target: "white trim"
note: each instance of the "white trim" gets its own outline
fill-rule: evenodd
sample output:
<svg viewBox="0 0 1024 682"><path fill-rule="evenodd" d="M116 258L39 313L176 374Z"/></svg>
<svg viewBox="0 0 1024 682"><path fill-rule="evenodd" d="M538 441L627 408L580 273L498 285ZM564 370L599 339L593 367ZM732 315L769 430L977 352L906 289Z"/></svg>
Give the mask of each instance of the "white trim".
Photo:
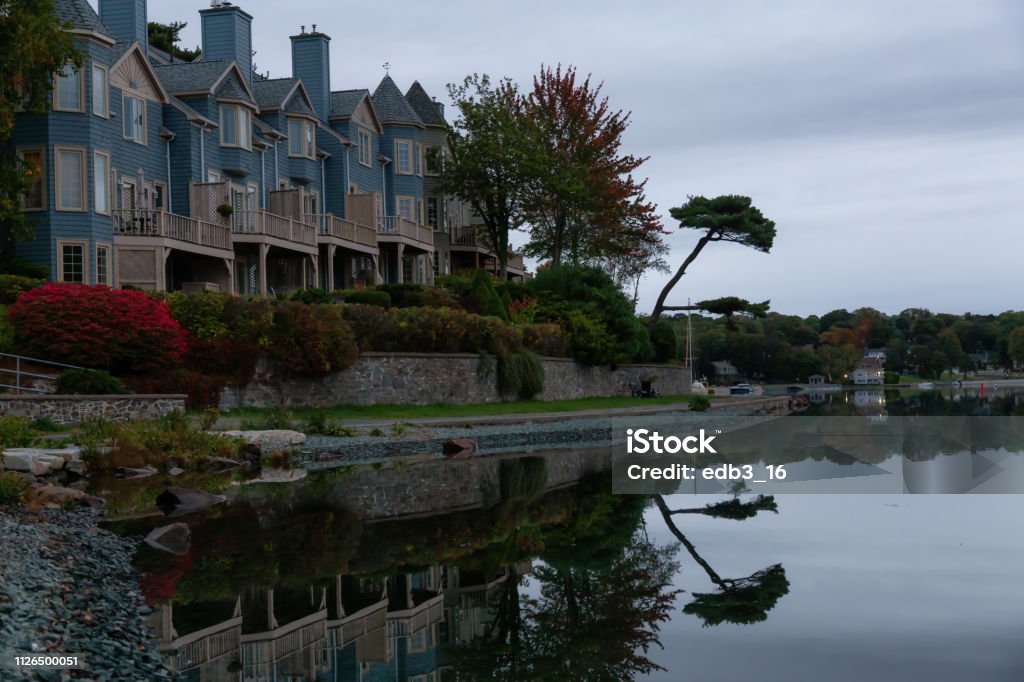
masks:
<svg viewBox="0 0 1024 682"><path fill-rule="evenodd" d="M77 246L82 248L82 283L87 284L90 282L89 277L89 244L88 240L71 239L56 239L56 256L57 260L56 267L57 281L60 282L70 281L65 278L63 249L67 246Z"/></svg>
<svg viewBox="0 0 1024 682"><path fill-rule="evenodd" d="M414 166L413 158L414 148L414 144L412 140L404 139L396 139L394 142L394 173L397 175L414 175ZM400 150L403 146L408 148L408 166L407 170L402 170L402 164Z"/></svg>
<svg viewBox="0 0 1024 682"><path fill-rule="evenodd" d="M113 272L113 248L110 243L102 242L96 242L94 246L94 254L96 266L96 284L104 284L108 286L113 286L114 279ZM106 249L106 256L105 260L106 264L107 277L107 281L100 281L100 249Z"/></svg>
<svg viewBox="0 0 1024 682"><path fill-rule="evenodd" d="M362 127L357 127L357 135L359 151L359 163L364 166L368 167L372 167L372 133ZM364 159L364 152L366 158Z"/></svg>
<svg viewBox="0 0 1024 682"><path fill-rule="evenodd" d="M133 143L148 146L148 113L147 100L136 95L122 92L122 138ZM124 127L129 123L126 101L130 99L140 102L141 110L141 140L134 137L129 137Z"/></svg>
<svg viewBox="0 0 1024 682"><path fill-rule="evenodd" d="M110 118L109 77L109 71L106 66L93 62L90 73L91 113L95 116L106 119ZM97 99L95 76L97 72L102 73L103 81L100 94L101 100ZM103 113L97 113L96 108L97 101L102 101L103 105Z"/></svg>
<svg viewBox="0 0 1024 682"><path fill-rule="evenodd" d="M62 68L61 72L54 75L53 84L53 110L56 112L85 113L85 96L84 69L80 68L73 72L78 81L78 103L76 108L64 108L59 105L60 96L59 93L59 83L66 78L65 72L68 67L75 68L75 65L71 62L67 62Z"/></svg>
<svg viewBox="0 0 1024 682"><path fill-rule="evenodd" d="M36 206L28 207L24 205L24 194L21 198L22 210L26 212L33 212L44 211L48 208L47 185L46 179L47 177L47 167L46 148L43 146L30 147L16 147L16 155L20 160L24 161L24 155L27 151L39 154L39 167L38 171L40 186L40 205Z"/></svg>
<svg viewBox="0 0 1024 682"><path fill-rule="evenodd" d="M93 155L92 173L93 177L93 209L95 213L102 215L110 215L112 204L112 189L110 185L111 156L109 152L94 150ZM97 160L101 157L105 159L105 167L103 170L103 179L105 192L101 192L98 183L100 176L97 166ZM99 198L105 194L105 209L101 210L98 204Z"/></svg>

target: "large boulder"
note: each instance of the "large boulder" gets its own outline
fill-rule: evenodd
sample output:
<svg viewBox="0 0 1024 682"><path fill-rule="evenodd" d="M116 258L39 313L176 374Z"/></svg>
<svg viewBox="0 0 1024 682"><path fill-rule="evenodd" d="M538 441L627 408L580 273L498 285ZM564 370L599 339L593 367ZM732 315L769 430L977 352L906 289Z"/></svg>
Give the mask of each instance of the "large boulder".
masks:
<svg viewBox="0 0 1024 682"><path fill-rule="evenodd" d="M73 504L95 508L103 507L105 503L102 499L89 495L80 490L51 485L37 486L31 489L27 497L30 505L35 506L41 506L54 505L62 507Z"/></svg>
<svg viewBox="0 0 1024 682"><path fill-rule="evenodd" d="M306 435L300 432L289 430L261 430L239 431L222 431L220 435L239 438L247 445L257 447L263 454L287 450L306 442Z"/></svg>
<svg viewBox="0 0 1024 682"><path fill-rule="evenodd" d="M476 441L466 438L459 438L446 441L443 443L442 448L444 456L454 459L462 459L471 457L478 454L478 445Z"/></svg>
<svg viewBox="0 0 1024 682"><path fill-rule="evenodd" d="M243 481L243 485L249 484L266 483L293 483L305 479L308 474L307 469L297 468L293 469L271 468L265 468L260 471L260 477Z"/></svg>
<svg viewBox="0 0 1024 682"><path fill-rule="evenodd" d="M63 468L68 460L65 459L63 449L50 450L37 448L11 448L3 450L2 464L5 470L29 473L38 476L45 476Z"/></svg>

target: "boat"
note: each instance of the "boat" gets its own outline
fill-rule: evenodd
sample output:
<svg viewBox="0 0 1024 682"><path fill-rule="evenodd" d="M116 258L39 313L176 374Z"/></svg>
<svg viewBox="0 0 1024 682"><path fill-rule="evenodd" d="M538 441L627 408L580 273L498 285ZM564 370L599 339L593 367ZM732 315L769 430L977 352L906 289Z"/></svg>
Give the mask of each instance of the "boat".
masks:
<svg viewBox="0 0 1024 682"><path fill-rule="evenodd" d="M931 382L921 382L917 384L917 388L923 390L930 390L934 389L934 384Z"/></svg>
<svg viewBox="0 0 1024 682"><path fill-rule="evenodd" d="M741 383L733 385L729 389L730 395L737 396L748 396L753 395L753 387L747 383Z"/></svg>

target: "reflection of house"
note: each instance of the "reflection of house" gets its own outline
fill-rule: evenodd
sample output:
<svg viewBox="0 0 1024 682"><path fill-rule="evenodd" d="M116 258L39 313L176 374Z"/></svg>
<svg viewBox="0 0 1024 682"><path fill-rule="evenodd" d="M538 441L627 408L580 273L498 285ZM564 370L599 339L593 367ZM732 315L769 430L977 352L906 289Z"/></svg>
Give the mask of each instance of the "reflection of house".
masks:
<svg viewBox="0 0 1024 682"><path fill-rule="evenodd" d="M853 396L853 403L859 414L872 418L884 417L887 413L885 395L883 390L856 390Z"/></svg>
<svg viewBox="0 0 1024 682"><path fill-rule="evenodd" d="M721 380L729 380L735 378L738 374L738 370L730 361L714 361L712 363L714 375L715 378Z"/></svg>
<svg viewBox="0 0 1024 682"><path fill-rule="evenodd" d="M819 386L825 384L826 377L820 374L813 374L808 379L808 383L812 386Z"/></svg>

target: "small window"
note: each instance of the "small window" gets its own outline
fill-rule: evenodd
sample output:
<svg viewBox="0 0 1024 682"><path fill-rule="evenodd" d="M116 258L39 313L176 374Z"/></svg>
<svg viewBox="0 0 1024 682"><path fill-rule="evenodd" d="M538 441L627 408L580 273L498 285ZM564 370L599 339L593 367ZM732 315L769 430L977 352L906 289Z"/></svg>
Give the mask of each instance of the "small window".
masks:
<svg viewBox="0 0 1024 682"><path fill-rule="evenodd" d="M399 216L408 220L413 220L414 200L410 197L397 197L397 208Z"/></svg>
<svg viewBox="0 0 1024 682"><path fill-rule="evenodd" d="M109 118L109 99L108 76L107 69L99 65L94 64L92 67L92 113L97 116L105 118Z"/></svg>
<svg viewBox="0 0 1024 682"><path fill-rule="evenodd" d="M71 242L59 241L58 246L58 256L59 260L58 267L59 281L74 283L85 283L87 275L86 248L86 242Z"/></svg>
<svg viewBox="0 0 1024 682"><path fill-rule="evenodd" d="M289 119L289 156L300 156L308 158L315 158L315 141L313 124L309 121L294 119Z"/></svg>
<svg viewBox="0 0 1024 682"><path fill-rule="evenodd" d="M56 163L57 169L56 176L57 188L57 211L86 211L85 198L86 193L85 178L85 154L84 150L55 148Z"/></svg>
<svg viewBox="0 0 1024 682"><path fill-rule="evenodd" d="M417 175L422 176L422 170L423 166L422 159L423 153L423 149L422 144L416 143L415 147L414 162L414 173Z"/></svg>
<svg viewBox="0 0 1024 682"><path fill-rule="evenodd" d="M426 201L426 224L435 230L438 229L439 223L439 199L436 197L428 197Z"/></svg>
<svg viewBox="0 0 1024 682"><path fill-rule="evenodd" d="M372 139L370 133L363 129L358 129L359 161L362 165L368 166L372 166Z"/></svg>
<svg viewBox="0 0 1024 682"><path fill-rule="evenodd" d="M400 174L412 174L412 142L404 140L397 140L395 143L395 152L397 168L396 172Z"/></svg>
<svg viewBox="0 0 1024 682"><path fill-rule="evenodd" d="M439 175L441 172L441 165L442 155L440 146L427 146L424 153L425 159L425 173L428 175Z"/></svg>
<svg viewBox="0 0 1024 682"><path fill-rule="evenodd" d="M144 100L125 94L123 100L123 138L139 144L146 144L146 105Z"/></svg>
<svg viewBox="0 0 1024 682"><path fill-rule="evenodd" d="M222 105L221 110L221 145L242 147L247 150L251 149L251 114L249 110L243 107Z"/></svg>
<svg viewBox="0 0 1024 682"><path fill-rule="evenodd" d="M22 206L25 211L42 210L46 208L45 204L44 177L45 179L43 149L22 149L18 151L18 156L22 162L26 181L24 193L22 197Z"/></svg>
<svg viewBox="0 0 1024 682"><path fill-rule="evenodd" d="M56 79L54 109L58 111L79 112L84 111L83 98L82 72L71 63L66 63Z"/></svg>
<svg viewBox="0 0 1024 682"><path fill-rule="evenodd" d="M154 181L152 199L152 208L157 211L163 211L167 210L167 191L166 187L163 183L155 182Z"/></svg>
<svg viewBox="0 0 1024 682"><path fill-rule="evenodd" d="M110 255L111 250L109 245L103 244L96 244L96 283L105 285L112 286L111 278Z"/></svg>
<svg viewBox="0 0 1024 682"><path fill-rule="evenodd" d="M96 213L103 214L110 214L110 187L109 183L110 173L110 161L108 153L94 152L94 159L93 175L94 183L94 209Z"/></svg>

